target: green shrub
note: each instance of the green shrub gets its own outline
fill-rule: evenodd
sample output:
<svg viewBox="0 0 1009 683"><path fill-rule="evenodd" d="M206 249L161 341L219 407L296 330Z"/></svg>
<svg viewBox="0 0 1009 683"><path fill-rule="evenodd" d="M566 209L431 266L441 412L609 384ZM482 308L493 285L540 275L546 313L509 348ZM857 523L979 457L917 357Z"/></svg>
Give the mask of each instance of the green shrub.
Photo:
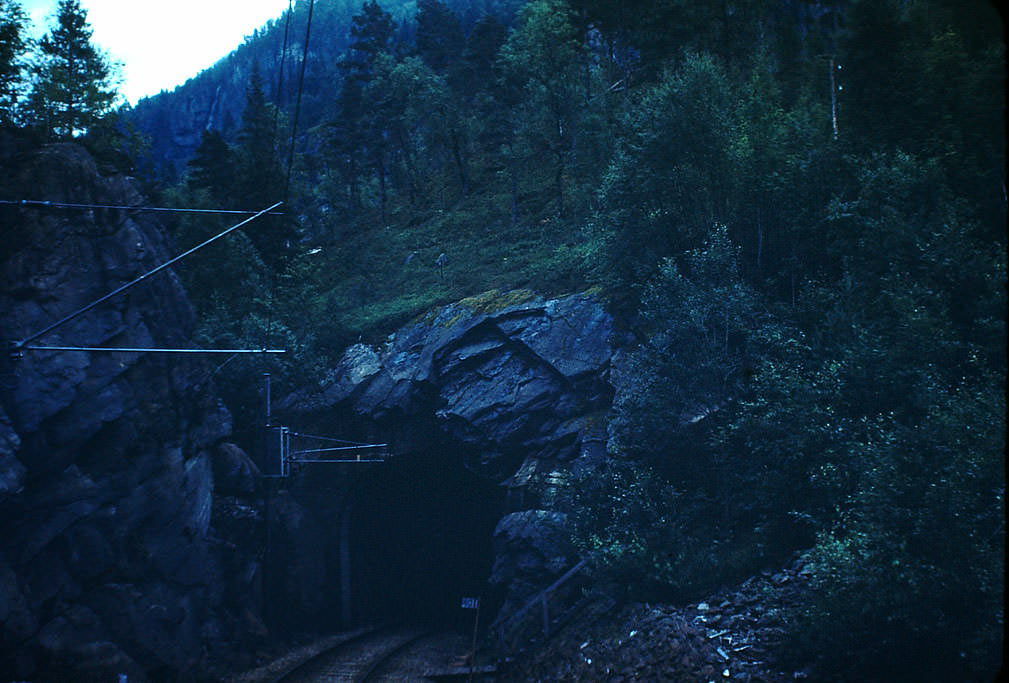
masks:
<svg viewBox="0 0 1009 683"><path fill-rule="evenodd" d="M873 439L852 452L861 463L859 487L849 498L840 519L807 554L811 576L811 600L799 617L794 637L797 653L819 660L821 670L843 679L855 675L875 680L992 681L1002 660L1004 556L1003 402L996 391L969 391L965 389L938 396L924 420L910 428L880 424Z"/></svg>

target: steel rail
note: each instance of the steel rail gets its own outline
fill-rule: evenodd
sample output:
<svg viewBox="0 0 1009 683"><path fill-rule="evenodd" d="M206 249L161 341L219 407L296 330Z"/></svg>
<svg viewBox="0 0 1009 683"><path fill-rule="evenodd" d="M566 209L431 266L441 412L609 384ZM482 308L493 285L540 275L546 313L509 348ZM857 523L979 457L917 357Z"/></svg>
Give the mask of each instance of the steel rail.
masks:
<svg viewBox="0 0 1009 683"><path fill-rule="evenodd" d="M415 636L406 640L400 644L384 652L377 658L363 668L357 675L356 680L361 683L365 683L373 678L378 671L383 667L389 664L395 657L399 656L420 641L435 635L435 631L423 631Z"/></svg>
<svg viewBox="0 0 1009 683"><path fill-rule="evenodd" d="M291 458L288 462L300 464L341 464L374 463L385 463L387 460L380 458L365 458L353 459L349 458L337 459L299 459Z"/></svg>
<svg viewBox="0 0 1009 683"><path fill-rule="evenodd" d="M388 631L390 627L378 626L368 626L308 656L288 667L283 671L270 675L267 683L289 683L296 680L311 668L319 664L322 660L336 651L355 645L384 631Z"/></svg>
<svg viewBox="0 0 1009 683"><path fill-rule="evenodd" d="M369 649L379 646L402 633L400 627L391 625L377 627L363 632L323 650L306 659L277 677L273 678L272 683L293 683L298 681L319 680L343 680L332 676L328 676L322 671L340 664L355 671L351 678L359 679L360 673L368 667L376 656L382 658L387 648L380 649L376 652L369 652ZM354 648L366 646L363 652L355 653Z"/></svg>

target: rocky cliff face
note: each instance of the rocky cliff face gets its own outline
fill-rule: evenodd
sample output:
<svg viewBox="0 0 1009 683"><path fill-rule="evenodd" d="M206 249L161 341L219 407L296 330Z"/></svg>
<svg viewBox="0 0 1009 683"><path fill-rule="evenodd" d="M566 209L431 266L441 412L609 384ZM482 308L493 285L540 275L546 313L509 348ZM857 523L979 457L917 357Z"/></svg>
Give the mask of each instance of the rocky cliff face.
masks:
<svg viewBox="0 0 1009 683"><path fill-rule="evenodd" d="M233 60L232 69L206 70L172 92L164 92L151 98L142 99L129 115L136 126L152 139L151 161L166 172L180 177L199 145L204 131L215 130L230 139L237 133L244 107L249 75L249 64Z"/></svg>
<svg viewBox="0 0 1009 683"><path fill-rule="evenodd" d="M287 482L271 496L269 526L256 467L242 449L228 442L230 418L211 385L212 364L197 358L147 354L28 351L18 360L3 356L0 420L0 671L35 680L105 679L122 672L137 680L206 674L229 653L254 654L267 640L262 615L269 607L285 629L368 616L368 604L392 604L368 578L374 570L410 554L409 566L396 569L419 587L444 586L442 613L458 607L446 595L473 576L492 577L508 612L571 566L577 559L565 542L563 516L549 509L549 488L573 469L602 455L616 341L613 321L593 297L579 294L546 301L526 293L490 294L447 306L392 335L383 347L352 346L323 386L288 397L276 411L323 434L381 436L408 463L369 480L343 470ZM157 222L141 212L4 207L5 242L0 247L0 322L7 342L24 338L165 261L174 253ZM74 346L188 346L194 316L176 276L166 271L36 340L40 344ZM126 205L143 203L130 178L101 176L88 154L74 145L57 145L10 160L6 191L59 202ZM433 554L415 539L432 532L442 550ZM273 563L263 566L267 525L273 538ZM430 590L417 590L417 610L433 600ZM462 557L475 544L487 547L480 557ZM434 507L427 487L443 487ZM443 525L474 517L447 534ZM451 500L454 490L470 497Z"/></svg>
<svg viewBox="0 0 1009 683"><path fill-rule="evenodd" d="M462 452L467 468L508 489L508 504L502 510L495 534L495 558L491 581L501 589L505 612L515 609L538 588L543 588L578 560L565 540L563 515L549 510L549 489L575 468L604 455L606 416L613 394L608 375L619 338L612 319L592 296L580 294L549 300L513 293L488 295L450 305L393 334L381 349L360 344L350 348L320 390L291 395L280 410L338 428L353 416L393 443L393 451L405 453L421 448L420 442L439 442L446 451Z"/></svg>
<svg viewBox="0 0 1009 683"><path fill-rule="evenodd" d="M214 643L249 632L226 601L238 589L220 578L227 561L254 566L254 557L238 558L216 531L215 509L228 501L240 506L251 493L240 475L247 457L222 445L231 428L229 413L214 395L206 360L149 354L28 351L21 360L3 357L0 399L0 641L0 669L7 675L67 681L126 672L133 681L200 669ZM0 323L6 340L21 340L172 256L162 228L149 215L110 210L3 208L4 243L0 249ZM186 346L194 317L183 288L171 272L164 272L35 341L45 345ZM143 203L133 182L124 176L101 177L89 155L76 145L55 145L3 163L11 174L4 183L21 196L63 202L127 205ZM235 488L230 498L213 496L215 469Z"/></svg>
<svg viewBox="0 0 1009 683"><path fill-rule="evenodd" d="M550 300L536 299L510 305L508 295L465 300L441 309L391 335L382 349L359 345L349 348L320 391L293 395L280 408L302 413L345 408L394 429L398 423L430 423L480 457L468 463L489 477L508 477L529 459L567 461L578 456L591 416L608 408L613 395L608 379L615 335L613 321L598 301L585 294Z"/></svg>

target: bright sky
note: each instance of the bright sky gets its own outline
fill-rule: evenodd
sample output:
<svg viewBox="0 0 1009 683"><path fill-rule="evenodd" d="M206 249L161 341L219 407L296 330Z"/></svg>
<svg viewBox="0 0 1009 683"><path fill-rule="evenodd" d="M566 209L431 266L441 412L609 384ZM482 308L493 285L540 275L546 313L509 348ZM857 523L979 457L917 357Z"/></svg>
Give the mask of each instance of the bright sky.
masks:
<svg viewBox="0 0 1009 683"><path fill-rule="evenodd" d="M88 13L88 20L93 30L93 41L121 66L122 81L119 90L132 105L142 97L172 89L225 56L243 42L244 38L271 19L281 16L288 6L288 0L81 0L80 4ZM39 37L49 29L58 0L19 0L33 22L33 35Z"/></svg>

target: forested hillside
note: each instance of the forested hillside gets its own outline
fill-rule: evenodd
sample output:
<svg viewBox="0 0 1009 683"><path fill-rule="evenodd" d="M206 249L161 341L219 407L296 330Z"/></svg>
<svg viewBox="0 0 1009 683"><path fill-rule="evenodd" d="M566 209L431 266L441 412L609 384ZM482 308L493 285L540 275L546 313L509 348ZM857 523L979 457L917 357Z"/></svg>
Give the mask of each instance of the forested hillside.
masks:
<svg viewBox="0 0 1009 683"><path fill-rule="evenodd" d="M517 3L301 1L224 60L176 91L144 101L122 116L149 139L130 160L162 204L254 210L285 200L284 216L261 220L211 257L180 269L199 312L201 340L220 346L284 346L294 351L275 371L283 391L316 381L354 341L376 341L437 305L483 294L474 305L503 306L524 289L547 295L589 290L606 303L631 340L617 368L606 464L549 494L573 522L573 541L594 563L599 591L640 600L685 601L803 552L814 596L791 616L790 648L828 680L990 680L1001 663L1004 589L1006 308L1005 56L1001 17L981 0L731 0L727 2L547 0ZM235 362L218 375L241 427L252 423L242 404L261 371ZM188 245L228 227L227 219L183 218L173 224L179 244Z"/></svg>
<svg viewBox="0 0 1009 683"><path fill-rule="evenodd" d="M291 11L257 30L228 56L172 91L141 100L128 117L148 137L147 161L164 177L176 181L184 174L186 163L192 156L204 130L216 130L233 142L240 126L246 98L246 91L252 72L257 69L263 74L265 87L271 102L290 115L301 92L301 119L308 130L331 117L332 100L343 78L341 67L353 38L350 32L354 15L360 11L362 3L357 0L331 0L313 5L311 32L307 32L310 2L292 3ZM513 21L521 0L461 0L450 4L463 26L470 28L483 16L492 15L506 22ZM416 0L391 0L382 5L396 23L395 38L399 45L413 44L417 6ZM306 51L306 34L310 42Z"/></svg>
<svg viewBox="0 0 1009 683"><path fill-rule="evenodd" d="M999 661L1004 537L1005 218L1003 49L998 16L983 2L602 2L534 0L511 17L463 17L453 6L421 1L415 23L399 9L366 2L341 35L348 43L323 84L306 77L304 110L288 196L284 196L286 125L273 137L272 71L249 80L247 105L234 146L207 133L176 201L258 208L285 197L298 218L288 224L290 246L263 243L265 230L251 230L247 253L224 255L211 271L189 274L205 293L206 332L215 339L280 340L302 349L297 374L360 337L376 338L433 305L490 290L533 289L547 294L596 287L637 336L611 426L612 464L571 489L570 513L577 522L576 540L618 587L649 598L682 599L807 547L817 597L794 620L797 649L822 657L825 670L901 679L982 677ZM319 28L315 44L339 43ZM309 68L325 68L310 49Z"/></svg>

